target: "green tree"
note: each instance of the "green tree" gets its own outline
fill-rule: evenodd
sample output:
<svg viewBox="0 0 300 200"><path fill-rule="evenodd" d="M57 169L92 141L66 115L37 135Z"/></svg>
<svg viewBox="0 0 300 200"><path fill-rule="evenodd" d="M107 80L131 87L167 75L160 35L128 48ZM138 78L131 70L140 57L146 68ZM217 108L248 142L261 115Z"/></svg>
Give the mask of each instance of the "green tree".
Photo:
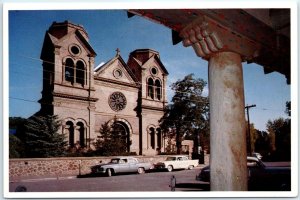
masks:
<svg viewBox="0 0 300 200"><path fill-rule="evenodd" d="M287 119L279 118L272 121L270 119L267 123L267 129L271 138L271 142L274 159L281 160L290 160L291 152L291 126L290 119Z"/></svg>
<svg viewBox="0 0 300 200"><path fill-rule="evenodd" d="M261 131L257 130L257 134L258 136L255 142L255 151L261 153L261 156L262 154L264 158L266 158L270 152L270 138L268 133L264 131Z"/></svg>
<svg viewBox="0 0 300 200"><path fill-rule="evenodd" d="M20 117L9 117L9 129L13 129L16 130L25 123L27 119Z"/></svg>
<svg viewBox="0 0 300 200"><path fill-rule="evenodd" d="M65 155L67 143L63 134L57 133L61 125L57 115L53 115L42 116L32 115L27 121L24 126L25 130L24 134L23 141L25 148L25 157L37 158L50 157L57 157Z"/></svg>
<svg viewBox="0 0 300 200"><path fill-rule="evenodd" d="M12 129L13 134L10 134L9 137L9 157L12 158L16 158L23 157L25 147L24 149L24 146L22 140L22 136L24 136L24 124L26 123L27 119L19 117L9 117L9 128L10 132Z"/></svg>
<svg viewBox="0 0 300 200"><path fill-rule="evenodd" d="M125 154L127 150L126 137L123 133L123 132L119 130L117 123L113 123L112 125L109 125L109 122L105 122L105 123L101 125L100 131L100 135L98 135L95 143L94 143L96 150L96 151L99 155L108 156L112 156L121 155Z"/></svg>
<svg viewBox="0 0 300 200"><path fill-rule="evenodd" d="M175 130L175 136L177 151L177 153L181 153L181 143L184 138L193 138L197 146L199 139L199 134L201 134L208 137L209 129L208 131L209 123L209 118L208 120L209 112L209 108L208 97L203 97L203 91L207 83L203 80L198 78L193 78L194 74L190 74L185 76L183 80L179 80L171 85L172 91L173 89L175 93L171 101L172 103L166 106L165 110L164 115L160 120L160 126L167 136L172 132L169 130Z"/></svg>
<svg viewBox="0 0 300 200"><path fill-rule="evenodd" d="M20 158L21 156L22 148L22 144L20 139L14 135L12 134L10 134L9 137L9 158Z"/></svg>
<svg viewBox="0 0 300 200"><path fill-rule="evenodd" d="M251 123L250 126L250 139L251 151L253 152L257 151L255 149L255 144L258 137L258 134L256 129L255 128L253 123Z"/></svg>

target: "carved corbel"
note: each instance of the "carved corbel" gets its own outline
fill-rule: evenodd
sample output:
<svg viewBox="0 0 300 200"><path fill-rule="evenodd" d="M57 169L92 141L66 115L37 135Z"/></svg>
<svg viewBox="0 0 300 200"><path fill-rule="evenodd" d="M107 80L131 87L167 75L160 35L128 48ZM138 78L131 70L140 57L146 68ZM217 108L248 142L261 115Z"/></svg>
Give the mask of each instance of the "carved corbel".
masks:
<svg viewBox="0 0 300 200"><path fill-rule="evenodd" d="M183 39L183 45L186 47L191 46L194 48L195 52L199 57L207 58L211 55L209 54L215 53L219 51L223 48L223 44L218 36L218 33L212 30L209 26L209 24L204 16L196 20L184 28L180 33L180 35Z"/></svg>
<svg viewBox="0 0 300 200"><path fill-rule="evenodd" d="M213 55L218 52L226 51L233 52L240 54L243 60L251 60L256 52L260 51L261 45L250 39L244 36L239 34L233 30L204 15L203 15L192 22L182 29L179 34L183 39L183 46L187 47L192 46L197 56L201 57L207 60Z"/></svg>

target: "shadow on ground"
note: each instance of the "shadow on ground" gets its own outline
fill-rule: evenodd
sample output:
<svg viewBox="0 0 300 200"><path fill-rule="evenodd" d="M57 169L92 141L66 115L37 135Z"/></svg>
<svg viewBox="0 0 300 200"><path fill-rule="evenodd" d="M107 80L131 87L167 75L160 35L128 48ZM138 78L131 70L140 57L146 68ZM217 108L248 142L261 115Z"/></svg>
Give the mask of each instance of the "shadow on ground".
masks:
<svg viewBox="0 0 300 200"><path fill-rule="evenodd" d="M178 188L183 188L187 190L181 190L184 191L210 191L210 186L209 184L201 183L176 183L175 187Z"/></svg>

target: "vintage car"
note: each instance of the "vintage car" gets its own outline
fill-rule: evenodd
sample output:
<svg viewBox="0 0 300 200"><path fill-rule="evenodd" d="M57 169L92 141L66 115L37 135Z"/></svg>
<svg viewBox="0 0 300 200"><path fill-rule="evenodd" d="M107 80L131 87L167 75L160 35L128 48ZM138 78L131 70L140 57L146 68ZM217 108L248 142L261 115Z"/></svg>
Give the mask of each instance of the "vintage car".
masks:
<svg viewBox="0 0 300 200"><path fill-rule="evenodd" d="M153 165L150 163L140 163L137 158L131 157L115 157L117 158L112 158L110 162L105 164L99 164L91 167L91 173L94 174L102 174L107 176L111 176L115 174L122 173L135 173L142 174L149 170L153 168Z"/></svg>
<svg viewBox="0 0 300 200"><path fill-rule="evenodd" d="M291 190L291 171L290 166L266 166L261 160L256 157L247 157L248 177L248 190L253 191L275 191L273 190L287 191ZM202 168L198 176L196 176L196 180L200 181L209 182L210 180L210 166L205 166L207 167Z"/></svg>
<svg viewBox="0 0 300 200"><path fill-rule="evenodd" d="M262 155L259 153L253 152L252 155L254 157L256 157L261 160L262 159Z"/></svg>
<svg viewBox="0 0 300 200"><path fill-rule="evenodd" d="M197 160L189 160L188 156L182 155L173 155L175 156L171 156L167 157L165 161L159 162L154 165L154 169L159 170L166 170L170 172L174 170L172 169L192 169L197 166L199 161Z"/></svg>

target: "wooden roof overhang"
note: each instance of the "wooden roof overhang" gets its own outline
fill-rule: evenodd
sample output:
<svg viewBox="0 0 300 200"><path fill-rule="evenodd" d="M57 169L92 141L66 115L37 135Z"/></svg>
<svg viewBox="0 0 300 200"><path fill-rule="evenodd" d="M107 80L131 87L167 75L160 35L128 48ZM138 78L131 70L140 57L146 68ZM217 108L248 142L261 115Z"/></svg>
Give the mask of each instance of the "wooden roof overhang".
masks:
<svg viewBox="0 0 300 200"><path fill-rule="evenodd" d="M285 9L140 9L128 10L128 18L137 15L163 25L171 29L172 33L173 45L182 41L184 46L192 46L195 50L196 54L207 61L214 53L225 51L232 51L240 54L244 62L253 63L263 66L265 73L278 72L285 75L288 84L290 84L290 70L291 66L290 49L290 9Z"/></svg>

